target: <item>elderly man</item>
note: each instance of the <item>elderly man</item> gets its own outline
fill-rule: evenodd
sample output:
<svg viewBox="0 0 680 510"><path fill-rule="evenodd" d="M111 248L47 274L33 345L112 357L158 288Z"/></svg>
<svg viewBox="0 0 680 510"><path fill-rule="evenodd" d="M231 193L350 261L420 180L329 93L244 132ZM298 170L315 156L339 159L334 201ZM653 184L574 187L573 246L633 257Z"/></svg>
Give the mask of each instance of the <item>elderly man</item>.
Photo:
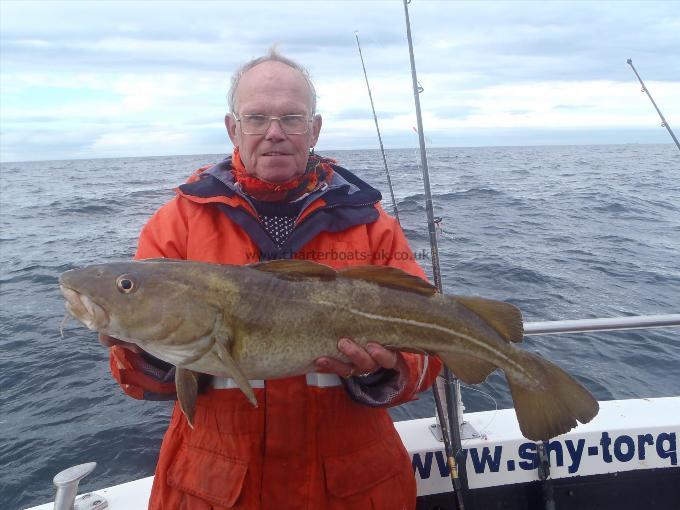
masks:
<svg viewBox="0 0 680 510"><path fill-rule="evenodd" d="M406 402L430 385L440 368L439 360L421 355L397 353L371 343L364 349L345 337L337 345L351 363L329 358L317 359L317 371L303 376L277 380L251 381L260 407L253 407L230 378L205 377L197 403L193 430L176 406L162 446L148 508L161 509L411 509L415 506L415 483L410 460L385 408ZM271 50L267 55L245 64L233 77L225 125L234 147L232 156L218 164L201 168L178 190L176 196L156 212L141 232L136 259L162 257L228 264L244 264L276 258L307 258L338 268L354 264L388 265L424 278L396 221L381 209L379 192L333 161L313 154L323 121L315 112L316 94L305 68ZM100 341L111 347L111 371L128 395L142 399L174 399L173 368L124 342L103 336Z"/></svg>

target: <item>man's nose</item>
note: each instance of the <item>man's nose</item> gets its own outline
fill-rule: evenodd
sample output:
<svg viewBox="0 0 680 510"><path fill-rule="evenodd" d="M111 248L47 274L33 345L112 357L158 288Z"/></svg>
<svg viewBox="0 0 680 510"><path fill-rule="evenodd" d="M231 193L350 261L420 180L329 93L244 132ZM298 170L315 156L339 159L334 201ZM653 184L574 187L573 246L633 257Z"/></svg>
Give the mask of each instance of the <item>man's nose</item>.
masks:
<svg viewBox="0 0 680 510"><path fill-rule="evenodd" d="M286 135L281 126L279 119L272 119L267 130L265 134L265 138L269 140L281 140L286 138Z"/></svg>

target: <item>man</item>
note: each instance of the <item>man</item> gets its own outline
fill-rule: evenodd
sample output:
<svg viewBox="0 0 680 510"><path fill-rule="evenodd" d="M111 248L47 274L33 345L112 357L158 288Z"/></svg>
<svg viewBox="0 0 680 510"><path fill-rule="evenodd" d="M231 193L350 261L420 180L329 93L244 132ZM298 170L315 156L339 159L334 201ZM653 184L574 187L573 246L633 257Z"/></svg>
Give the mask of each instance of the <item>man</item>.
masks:
<svg viewBox="0 0 680 510"><path fill-rule="evenodd" d="M410 460L385 408L405 402L430 385L442 366L436 358L390 351L375 343L363 348L344 337L337 348L349 358L350 364L331 358L318 359L316 373L281 380L251 381L259 406L253 408L230 378L206 377L197 401L194 428L190 429L177 405L163 442L149 505L153 509L386 509L412 509L415 505L415 483ZM234 147L233 156L214 166L202 168L177 190L176 197L156 212L142 231L136 255L138 259L162 257L228 264L244 264L276 258L307 258L339 269L356 263L393 266L424 278L396 221L379 207L380 193L332 161L313 154L323 120L315 113L316 93L306 70L271 49L268 55L245 64L233 77L225 125ZM129 396L146 399L174 399L173 368L128 344L103 336L100 341L111 348L111 368L115 377Z"/></svg>

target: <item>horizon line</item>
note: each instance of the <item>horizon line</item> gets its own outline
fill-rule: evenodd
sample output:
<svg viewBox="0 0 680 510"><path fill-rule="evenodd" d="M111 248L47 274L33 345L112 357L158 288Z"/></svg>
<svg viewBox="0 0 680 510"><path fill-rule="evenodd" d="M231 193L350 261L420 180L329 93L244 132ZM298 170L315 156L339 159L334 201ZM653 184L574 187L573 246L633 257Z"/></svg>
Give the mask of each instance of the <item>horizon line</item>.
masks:
<svg viewBox="0 0 680 510"><path fill-rule="evenodd" d="M545 144L523 145L517 144L495 145L444 146L431 144L425 149L466 149L477 148L484 149L519 147L543 147L610 146L641 145L673 145L673 143L647 142L627 142L623 143L583 143ZM77 157L69 159L47 159L25 160L4 161L0 159L0 165L20 163L35 163L94 160L119 159L132 159L176 157L207 156L221 155L225 157L229 155L228 153L193 153L191 154L169 154L161 155L117 156L81 157ZM346 152L369 151L380 151L379 147L373 148L351 149L321 149L320 152ZM421 148L417 145L412 146L385 148L385 151L414 150Z"/></svg>

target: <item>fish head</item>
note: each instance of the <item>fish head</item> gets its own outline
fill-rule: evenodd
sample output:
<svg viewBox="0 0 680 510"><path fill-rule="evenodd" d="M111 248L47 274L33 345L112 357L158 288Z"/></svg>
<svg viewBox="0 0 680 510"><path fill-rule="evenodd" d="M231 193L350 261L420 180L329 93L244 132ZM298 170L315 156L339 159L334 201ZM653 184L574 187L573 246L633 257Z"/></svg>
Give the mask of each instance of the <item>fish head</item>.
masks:
<svg viewBox="0 0 680 510"><path fill-rule="evenodd" d="M93 265L64 272L59 279L61 291L66 301L66 311L89 328L119 339L133 342L144 348L187 344L209 334L216 321L217 309L201 298L200 293L200 276L169 262L129 262Z"/></svg>

